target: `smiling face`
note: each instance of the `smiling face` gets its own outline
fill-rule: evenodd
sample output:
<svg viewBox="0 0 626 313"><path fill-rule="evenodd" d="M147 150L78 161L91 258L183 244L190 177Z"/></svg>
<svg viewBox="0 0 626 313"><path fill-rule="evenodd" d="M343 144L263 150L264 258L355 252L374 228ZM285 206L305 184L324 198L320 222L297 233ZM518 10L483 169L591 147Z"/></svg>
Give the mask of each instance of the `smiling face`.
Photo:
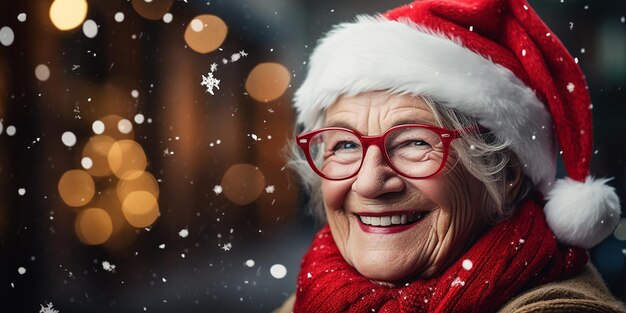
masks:
<svg viewBox="0 0 626 313"><path fill-rule="evenodd" d="M471 175L458 163L452 150L442 171L435 177L417 180L404 178L396 173L386 164L382 153L377 146L369 146L358 175L352 178L338 181L322 180L322 192L326 216L334 239L344 259L364 276L374 280L388 282L400 282L416 276L429 277L438 274L457 258L485 228L488 222L483 210L484 185ZM353 129L364 135L379 135L394 126L407 123L436 124L434 115L422 101L410 95L395 96L382 92L370 92L351 97L342 97L326 111L326 126L340 126Z"/></svg>

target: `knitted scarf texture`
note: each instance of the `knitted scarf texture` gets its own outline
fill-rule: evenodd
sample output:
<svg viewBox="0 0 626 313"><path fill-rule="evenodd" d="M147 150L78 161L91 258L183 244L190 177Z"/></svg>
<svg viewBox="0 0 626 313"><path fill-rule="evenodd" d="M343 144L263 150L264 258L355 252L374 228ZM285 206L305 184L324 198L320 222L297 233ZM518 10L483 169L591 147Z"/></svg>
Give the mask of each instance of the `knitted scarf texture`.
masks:
<svg viewBox="0 0 626 313"><path fill-rule="evenodd" d="M316 235L302 262L297 284L294 312L494 312L516 295L535 286L573 276L582 270L588 259L584 250L559 244L547 224L541 207L532 200L526 200L513 216L491 227L454 263L439 276L431 278L418 278L397 287L381 285L361 275L343 259L333 239L328 226L323 227Z"/></svg>

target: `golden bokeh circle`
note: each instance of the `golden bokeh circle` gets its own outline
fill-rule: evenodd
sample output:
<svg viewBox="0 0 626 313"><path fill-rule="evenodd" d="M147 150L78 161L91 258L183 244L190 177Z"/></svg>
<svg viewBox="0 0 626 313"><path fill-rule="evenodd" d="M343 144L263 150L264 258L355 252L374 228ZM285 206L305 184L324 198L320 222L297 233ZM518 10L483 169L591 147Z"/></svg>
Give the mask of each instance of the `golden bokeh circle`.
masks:
<svg viewBox="0 0 626 313"><path fill-rule="evenodd" d="M159 187L157 181L152 174L147 172L143 172L140 176L134 179L124 180L119 180L116 189L119 200L122 201L131 193L135 191L146 191L152 194L156 198L158 199L159 193Z"/></svg>
<svg viewBox="0 0 626 313"><path fill-rule="evenodd" d="M140 177L143 173L147 165L147 159L143 149L140 144L132 140L121 140L114 143L111 147L108 154L108 162L111 169L115 176L121 179L131 180Z"/></svg>
<svg viewBox="0 0 626 313"><path fill-rule="evenodd" d="M137 13L143 17L150 20L159 20L168 12L172 5L173 0L153 0L149 1L143 0L132 0L131 4Z"/></svg>
<svg viewBox="0 0 626 313"><path fill-rule="evenodd" d="M82 157L81 159L87 157L91 159L91 167L86 171L91 175L99 177L108 176L112 174L112 172L108 162L108 154L115 141L112 137L103 135L98 135L90 137L90 138L83 148Z"/></svg>
<svg viewBox="0 0 626 313"><path fill-rule="evenodd" d="M245 88L252 98L261 102L266 102L274 100L283 95L289 85L291 76L288 70L282 65L278 63L269 62L259 64L250 72L246 80Z"/></svg>
<svg viewBox="0 0 626 313"><path fill-rule="evenodd" d="M58 191L61 198L68 206L79 207L88 203L93 197L95 193L95 186L92 178L85 170L69 170L62 175L58 183Z"/></svg>
<svg viewBox="0 0 626 313"><path fill-rule="evenodd" d="M63 31L74 29L82 24L87 15L88 8L88 4L86 0L56 0L51 3L49 13L50 19L54 26Z"/></svg>
<svg viewBox="0 0 626 313"><path fill-rule="evenodd" d="M111 236L113 229L111 218L105 210L98 208L89 208L79 212L75 221L75 231L81 242L91 245L98 245L107 241Z"/></svg>
<svg viewBox="0 0 626 313"><path fill-rule="evenodd" d="M147 227L153 224L160 214L157 199L153 194L147 191L134 191L127 195L122 204L122 211L128 223L132 226L138 228L142 228Z"/></svg>
<svg viewBox="0 0 626 313"><path fill-rule="evenodd" d="M264 189L265 183L265 176L259 168L253 165L243 163L233 165L227 170L222 179L221 184L224 193L227 198L234 203L240 205L246 205L256 200Z"/></svg>
<svg viewBox="0 0 626 313"><path fill-rule="evenodd" d="M192 19L189 24L188 24L184 34L184 38L187 45L195 51L204 54L212 51L220 47L226 38L228 30L227 26L222 19L214 15L199 15Z"/></svg>

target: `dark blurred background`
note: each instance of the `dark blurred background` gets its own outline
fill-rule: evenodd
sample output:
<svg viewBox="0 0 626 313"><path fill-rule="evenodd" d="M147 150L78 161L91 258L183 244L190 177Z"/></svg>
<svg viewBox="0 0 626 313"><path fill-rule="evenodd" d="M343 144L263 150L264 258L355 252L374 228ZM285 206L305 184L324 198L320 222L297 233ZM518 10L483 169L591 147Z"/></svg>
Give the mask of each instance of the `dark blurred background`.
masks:
<svg viewBox="0 0 626 313"><path fill-rule="evenodd" d="M306 61L317 39L334 24L352 19L358 14L374 14L408 2L404 1L166 0L88 1L82 0L0 1L0 312L41 312L43 307L68 312L268 312L280 305L294 290L299 261L317 227L305 210L306 197L302 195L297 178L285 168L284 148L295 128L291 99L306 73ZM591 169L596 176L615 176L611 183L623 200L626 192L626 132L623 127L626 116L626 1L538 0L530 2L564 43L586 73L593 102L595 150ZM616 233L591 251L591 257L616 296L626 299L626 223L623 219ZM220 81L218 87L200 85L211 77Z"/></svg>

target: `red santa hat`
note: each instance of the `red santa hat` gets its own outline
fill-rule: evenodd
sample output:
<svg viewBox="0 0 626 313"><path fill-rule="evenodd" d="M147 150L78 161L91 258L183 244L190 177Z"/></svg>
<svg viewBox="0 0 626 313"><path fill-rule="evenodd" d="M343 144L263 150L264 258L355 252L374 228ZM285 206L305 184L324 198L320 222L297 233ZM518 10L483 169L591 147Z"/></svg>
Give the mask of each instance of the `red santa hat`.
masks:
<svg viewBox="0 0 626 313"><path fill-rule="evenodd" d="M595 179L588 174L592 148L591 103L583 73L565 47L524 0L497 0L417 1L375 17L359 16L355 22L339 24L321 40L311 56L307 77L295 96L295 106L298 111L298 121L309 129L322 126L324 111L342 95L355 95L363 92L380 90L429 96L440 104L476 118L481 125L491 130L495 135L512 143L511 147L523 164L525 173L548 200L544 208L548 223L561 242L589 249L608 236L618 224L621 210L619 200L614 189L606 184L609 179ZM557 151L562 158L569 177L555 181Z"/></svg>

